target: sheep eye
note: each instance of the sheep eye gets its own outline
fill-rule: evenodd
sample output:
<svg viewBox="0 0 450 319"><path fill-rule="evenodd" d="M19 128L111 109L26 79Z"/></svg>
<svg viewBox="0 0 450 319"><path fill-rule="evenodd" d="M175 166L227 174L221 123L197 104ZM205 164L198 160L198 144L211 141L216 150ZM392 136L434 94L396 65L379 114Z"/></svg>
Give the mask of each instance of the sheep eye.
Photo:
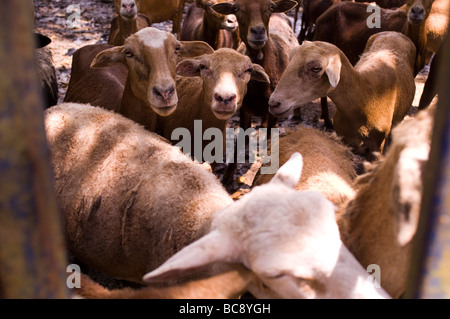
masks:
<svg viewBox="0 0 450 319"><path fill-rule="evenodd" d="M202 70L207 70L208 68L206 65L202 64L201 63L199 67L201 71Z"/></svg>
<svg viewBox="0 0 450 319"><path fill-rule="evenodd" d="M130 58L134 57L134 55L131 51L127 50L124 50L124 53L126 57Z"/></svg>
<svg viewBox="0 0 450 319"><path fill-rule="evenodd" d="M239 9L237 5L233 5L232 11L235 13L238 12Z"/></svg>
<svg viewBox="0 0 450 319"><path fill-rule="evenodd" d="M179 44L175 46L175 53L178 54L179 53L181 49L181 44L180 46Z"/></svg>
<svg viewBox="0 0 450 319"><path fill-rule="evenodd" d="M314 73L319 73L323 70L322 69L321 67L316 67L318 68L313 68L310 70Z"/></svg>
<svg viewBox="0 0 450 319"><path fill-rule="evenodd" d="M269 10L273 12L275 8L275 6L272 2L269 6Z"/></svg>

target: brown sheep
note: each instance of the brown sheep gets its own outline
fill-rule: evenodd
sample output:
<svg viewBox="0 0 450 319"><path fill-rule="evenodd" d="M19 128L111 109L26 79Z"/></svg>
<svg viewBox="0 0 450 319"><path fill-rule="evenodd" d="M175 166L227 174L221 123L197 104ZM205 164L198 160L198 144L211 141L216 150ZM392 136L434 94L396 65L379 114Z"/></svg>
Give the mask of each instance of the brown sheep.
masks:
<svg viewBox="0 0 450 319"><path fill-rule="evenodd" d="M275 116L284 117L290 114L292 110L322 96L329 96L335 104L337 109L333 122L337 134L342 137L344 142L352 147L354 152L369 159L373 159L373 152L379 152L383 151L385 140L390 132L391 128L402 120L410 108L415 95L414 68L415 46L409 38L398 32L382 32L374 35L369 39L365 50L359 62L353 67L344 53L334 45L326 42L306 42L292 51L292 59L281 80L270 99L270 110Z"/></svg>
<svg viewBox="0 0 450 319"><path fill-rule="evenodd" d="M180 39L185 41L194 40L204 41L209 44L212 48L217 49L224 47L237 49L239 42L237 31L238 25L235 15L223 15L217 13L211 9L212 5L226 1L224 0L196 0L196 2L190 6L186 14L182 27Z"/></svg>
<svg viewBox="0 0 450 319"><path fill-rule="evenodd" d="M182 76L177 81L177 89L179 100L177 109L170 115L160 119L162 135L175 144L179 136L172 136L175 129L184 128L190 132L191 138L191 150L195 150L195 145L202 142L195 140L197 136L194 121L201 120L201 138L208 128L217 128L222 132L223 142L223 150L226 150L225 132L228 121L240 108L247 89L247 85L251 79L263 82L269 82L268 77L261 66L251 62L249 57L228 48L222 48L212 53L193 59L186 59L177 65L177 74ZM203 142L202 149L208 144Z"/></svg>
<svg viewBox="0 0 450 319"><path fill-rule="evenodd" d="M381 271L381 286L394 298L398 298L404 292L408 278L411 254L413 249L412 240L416 233L420 212L425 164L429 155L435 108L432 107L419 113L414 117L405 120L394 128L392 132L392 142L386 155L380 160L368 166L368 172L358 178L355 185L358 189L356 196L348 205L340 223L341 236L344 243L365 268L370 264L377 264Z"/></svg>
<svg viewBox="0 0 450 319"><path fill-rule="evenodd" d="M202 236L208 231L212 216L215 211L231 204L232 200L215 176L156 134L148 131L136 123L114 112L87 105L66 103L49 108L45 114L45 122L55 179L55 192L63 217L67 246L71 254L82 263L111 276L131 281L142 282L142 276L162 263L179 250Z"/></svg>
<svg viewBox="0 0 450 319"><path fill-rule="evenodd" d="M436 53L444 40L447 34L448 26L449 28L450 1L446 0L434 0L430 12L429 19L426 20L425 26L427 37L426 47L428 52Z"/></svg>
<svg viewBox="0 0 450 319"><path fill-rule="evenodd" d="M298 125L295 130L291 131L284 137L280 137L279 144L279 164L282 165L290 158L293 153L298 152L302 154L303 160L303 164L302 177L294 189L301 190L314 190L322 193L332 202L337 206L341 206L355 196L355 190L353 184L356 177L356 173L355 169L358 164L356 159L352 154L350 149L342 143L338 137L334 134L326 133L313 128ZM268 183L274 174L261 174L256 177L254 186L260 185Z"/></svg>
<svg viewBox="0 0 450 319"><path fill-rule="evenodd" d="M112 45L119 46L123 45L127 37L146 27L150 27L151 23L150 19L146 16L137 12L140 6L140 0L114 0L114 6L116 14L111 23L110 34L109 38L108 43Z"/></svg>
<svg viewBox="0 0 450 319"><path fill-rule="evenodd" d="M37 44L36 53L35 51L37 71L41 86L44 100L44 108L48 108L58 103L58 85L56 71L53 60L53 56L51 50L47 45L52 41L47 37L40 34L35 34Z"/></svg>
<svg viewBox="0 0 450 319"><path fill-rule="evenodd" d="M178 98L175 88L176 75L175 71L176 65L180 56L195 56L214 51L206 43L198 41L186 42L180 42L171 34L152 27L148 27L128 37L123 46L112 46L104 44L83 47L74 54L72 65L72 74L64 102L87 103L116 111L130 118L143 125L151 131L155 131L157 114L164 116L174 111L178 102Z"/></svg>

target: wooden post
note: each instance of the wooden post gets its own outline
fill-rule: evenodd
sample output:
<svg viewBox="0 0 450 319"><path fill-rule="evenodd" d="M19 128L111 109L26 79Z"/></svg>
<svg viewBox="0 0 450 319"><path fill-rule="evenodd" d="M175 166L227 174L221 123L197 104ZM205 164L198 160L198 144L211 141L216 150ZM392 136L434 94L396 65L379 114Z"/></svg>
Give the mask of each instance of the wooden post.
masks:
<svg viewBox="0 0 450 319"><path fill-rule="evenodd" d="M424 182L424 188L418 232L414 241L414 252L411 263L411 268L407 290L405 294L405 298L450 298L450 90L450 40L448 36L441 48L444 52L439 71L438 106L436 110L429 162L427 164Z"/></svg>
<svg viewBox="0 0 450 319"><path fill-rule="evenodd" d="M33 33L32 8L29 0L3 0L0 12L0 195L0 274L3 298L68 298L66 282L67 275L65 271L67 266L64 240L62 235L61 218L58 214L53 185L53 175L50 164L49 150L45 134L43 116L43 103L35 65L35 46Z"/></svg>

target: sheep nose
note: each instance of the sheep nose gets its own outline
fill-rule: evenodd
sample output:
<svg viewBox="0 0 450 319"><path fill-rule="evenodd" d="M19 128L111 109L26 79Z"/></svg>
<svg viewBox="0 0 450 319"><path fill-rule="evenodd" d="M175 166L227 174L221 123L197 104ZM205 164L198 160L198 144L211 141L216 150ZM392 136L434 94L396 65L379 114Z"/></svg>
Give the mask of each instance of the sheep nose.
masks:
<svg viewBox="0 0 450 319"><path fill-rule="evenodd" d="M424 13L425 11L423 7L420 7L416 6L418 7L413 7L411 8L411 12L417 15L425 14Z"/></svg>
<svg viewBox="0 0 450 319"><path fill-rule="evenodd" d="M273 108L274 109L279 108L281 106L281 102L277 101L275 101L269 100L269 107Z"/></svg>
<svg viewBox="0 0 450 319"><path fill-rule="evenodd" d="M162 89L155 87L153 88L153 92L157 97L162 99L166 101L171 99L173 96L175 92L175 89L173 85L166 89Z"/></svg>
<svg viewBox="0 0 450 319"><path fill-rule="evenodd" d="M233 15L229 16L227 16L227 23L232 24L236 23L236 17Z"/></svg>
<svg viewBox="0 0 450 319"><path fill-rule="evenodd" d="M227 105L228 104L236 100L236 94L233 93L225 97L218 93L215 93L214 95L214 99L221 104Z"/></svg>
<svg viewBox="0 0 450 319"><path fill-rule="evenodd" d="M265 27L261 25L253 27L252 28L251 26L250 31L253 35L258 36L258 35L260 36L265 34Z"/></svg>

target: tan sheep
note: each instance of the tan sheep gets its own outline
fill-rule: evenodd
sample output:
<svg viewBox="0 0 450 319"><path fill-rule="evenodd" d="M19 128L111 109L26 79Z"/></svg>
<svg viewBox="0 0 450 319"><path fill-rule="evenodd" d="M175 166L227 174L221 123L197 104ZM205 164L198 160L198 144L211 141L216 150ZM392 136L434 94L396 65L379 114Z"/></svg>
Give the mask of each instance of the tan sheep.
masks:
<svg viewBox="0 0 450 319"><path fill-rule="evenodd" d="M105 44L86 46L75 52L72 65L72 73L64 102L87 103L113 110L143 125L151 131L155 131L157 115L166 116L175 110L178 100L175 83L176 79L175 69L180 56L194 56L213 52L212 48L202 41L180 42L170 33L151 27L143 29L127 38L123 46L110 46Z"/></svg>
<svg viewBox="0 0 450 319"><path fill-rule="evenodd" d="M382 32L374 35L369 39L364 54L354 68L343 52L335 46L329 43L317 41L311 42L305 42L292 51L292 59L270 99L270 112L279 117L284 117L290 114L292 110L322 96L329 96L336 106L337 110L333 119L333 123L337 134L343 137L343 141L352 147L355 153L373 160L372 152L381 152L392 127L401 121L411 107L415 92L414 71L415 46L409 38L397 32Z"/></svg>
<svg viewBox="0 0 450 319"><path fill-rule="evenodd" d="M119 114L101 108L66 102L48 109L45 114L45 121L55 178L56 197L64 217L64 226L68 249L81 262L109 275L131 281L142 282L143 275L161 264L179 250L205 234L208 230L214 212L233 203L231 198L214 175L182 153L162 138Z"/></svg>

